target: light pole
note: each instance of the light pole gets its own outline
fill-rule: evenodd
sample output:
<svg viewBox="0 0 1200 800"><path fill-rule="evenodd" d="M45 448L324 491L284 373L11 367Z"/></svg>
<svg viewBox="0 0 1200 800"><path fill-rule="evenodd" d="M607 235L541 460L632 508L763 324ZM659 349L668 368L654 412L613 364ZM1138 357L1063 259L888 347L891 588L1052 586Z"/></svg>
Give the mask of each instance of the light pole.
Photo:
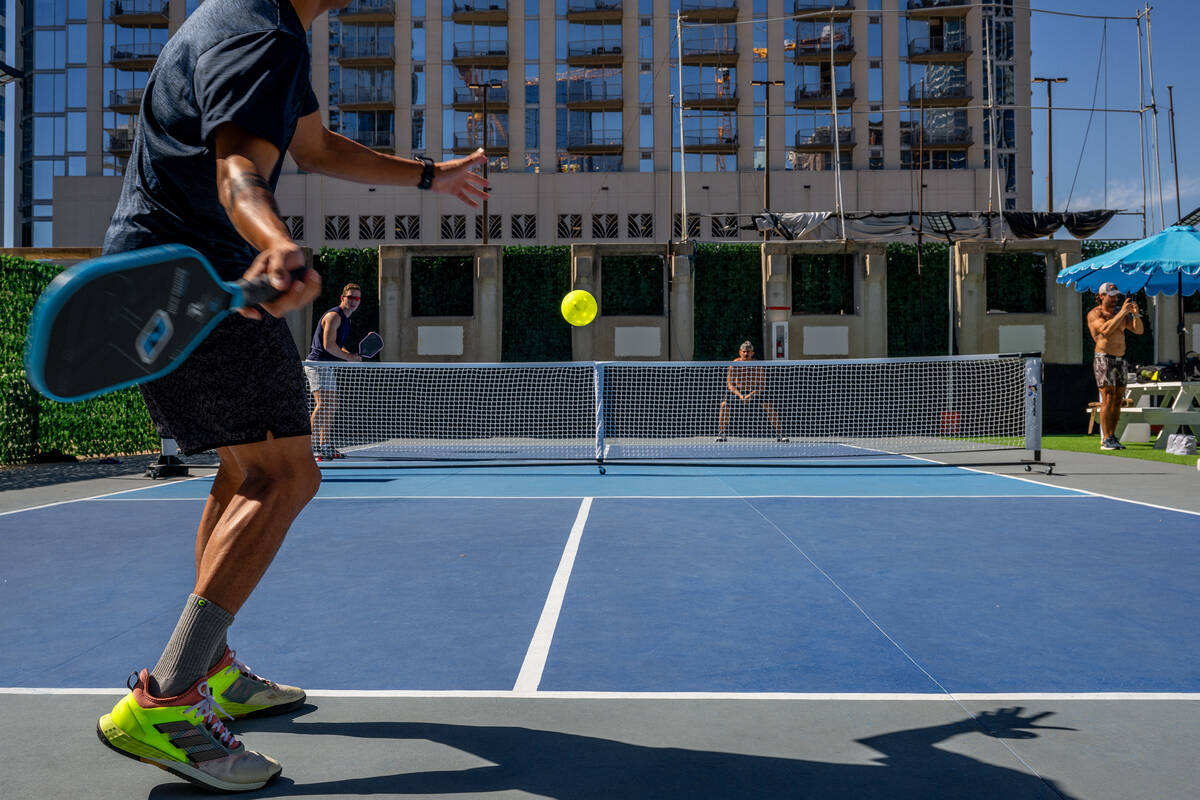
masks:
<svg viewBox="0 0 1200 800"><path fill-rule="evenodd" d="M764 86L764 96L765 100L764 109L764 169L763 198L764 212L770 212L770 140L769 136L770 120L770 106L769 99L771 86L782 86L786 82L779 80L751 80L751 86ZM768 239L770 234L770 230L763 230L764 242Z"/></svg>
<svg viewBox="0 0 1200 800"><path fill-rule="evenodd" d="M499 82L490 80L484 83L469 83L468 88L482 92L482 147L485 151L485 160L483 166L482 175L486 182L488 175L488 167L489 159L486 155L488 132L488 98L489 90L493 88L500 88L504 85ZM488 197L485 193L482 203L482 244L487 245L489 241L489 235L490 221L488 211Z"/></svg>
<svg viewBox="0 0 1200 800"><path fill-rule="evenodd" d="M1052 143L1053 139L1052 112L1052 84L1057 83L1065 83L1069 79L1065 77L1033 77L1033 83L1046 83L1047 99L1047 211L1054 212L1053 187L1053 166ZM992 135L995 137L995 130Z"/></svg>

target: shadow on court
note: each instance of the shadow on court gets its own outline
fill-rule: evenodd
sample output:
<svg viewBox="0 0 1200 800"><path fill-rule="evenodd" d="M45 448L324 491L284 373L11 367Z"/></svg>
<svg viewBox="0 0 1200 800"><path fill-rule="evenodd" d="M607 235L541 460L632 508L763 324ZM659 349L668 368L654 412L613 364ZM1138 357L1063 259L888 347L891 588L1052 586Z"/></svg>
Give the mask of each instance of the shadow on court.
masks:
<svg viewBox="0 0 1200 800"><path fill-rule="evenodd" d="M466 770L412 771L357 777L332 777L343 771L335 760L327 765L331 780L297 785L285 777L252 796L272 797L404 795L429 796L469 794L517 790L557 800L713 800L793 798L853 798L857 800L892 800L969 797L978 800L1022 798L1072 798L1053 782L1016 769L996 766L936 746L956 736L981 735L1012 739L1036 739L1035 730L1075 730L1036 724L1054 712L1024 715L1021 707L1001 709L947 724L900 731L857 740L882 754L875 765L868 766L707 751L640 746L607 739L516 727L488 727L425 723L308 723L289 719L256 723L254 730L311 735L403 740L427 740L470 753L493 764ZM196 791L185 784L163 784L151 791L150 798L194 796Z"/></svg>

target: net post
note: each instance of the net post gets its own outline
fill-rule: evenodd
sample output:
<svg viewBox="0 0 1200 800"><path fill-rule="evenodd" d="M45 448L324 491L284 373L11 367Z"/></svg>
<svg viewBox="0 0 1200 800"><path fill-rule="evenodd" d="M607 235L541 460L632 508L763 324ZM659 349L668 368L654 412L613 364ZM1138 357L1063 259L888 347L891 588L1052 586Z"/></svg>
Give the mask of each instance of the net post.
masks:
<svg viewBox="0 0 1200 800"><path fill-rule="evenodd" d="M603 463L605 426L604 381L604 363L593 363L594 376L596 435L596 449L595 454L597 463Z"/></svg>
<svg viewBox="0 0 1200 800"><path fill-rule="evenodd" d="M1025 431L1026 449L1033 451L1035 461L1041 461L1042 411L1042 358L1038 355L1025 357Z"/></svg>

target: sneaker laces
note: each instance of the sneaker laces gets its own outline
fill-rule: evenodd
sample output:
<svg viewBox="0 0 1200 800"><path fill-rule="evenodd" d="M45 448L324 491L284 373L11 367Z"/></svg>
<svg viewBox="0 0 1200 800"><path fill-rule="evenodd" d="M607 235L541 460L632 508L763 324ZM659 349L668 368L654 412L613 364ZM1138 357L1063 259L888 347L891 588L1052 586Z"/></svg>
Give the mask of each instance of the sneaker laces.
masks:
<svg viewBox="0 0 1200 800"><path fill-rule="evenodd" d="M219 719L221 714L233 720L232 715L225 711L213 698L211 690L206 681L202 680L197 686L197 690L201 696L201 700L187 709L185 713L194 714L203 719L205 724L223 746L231 750L240 747L240 743Z"/></svg>
<svg viewBox="0 0 1200 800"><path fill-rule="evenodd" d="M230 655L232 662L229 668L235 669L247 678L264 684L273 689L278 689L277 684L270 680L257 675L243 662L236 658L236 651L231 650Z"/></svg>

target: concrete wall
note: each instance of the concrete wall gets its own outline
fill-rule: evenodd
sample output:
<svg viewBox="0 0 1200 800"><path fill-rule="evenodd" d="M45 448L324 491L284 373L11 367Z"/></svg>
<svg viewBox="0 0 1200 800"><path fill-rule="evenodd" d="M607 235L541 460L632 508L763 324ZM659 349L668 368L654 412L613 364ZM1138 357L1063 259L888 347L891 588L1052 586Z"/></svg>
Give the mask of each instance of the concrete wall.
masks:
<svg viewBox="0 0 1200 800"><path fill-rule="evenodd" d="M1041 351L1047 363L1080 363L1083 357L1081 296L1074 288L1056 283L1057 272L1080 261L1080 242L1073 240L1026 240L1003 242L959 242L954 249L956 280L956 305L955 326L959 354L980 354ZM1046 310L1039 313L1005 313L987 310L986 260L988 254L1006 252L1044 253L1046 257Z"/></svg>
<svg viewBox="0 0 1200 800"><path fill-rule="evenodd" d="M664 268L664 282L670 276L670 290L664 292L667 302L662 314L641 316L622 316L605 314L602 300L604 255L644 255L664 257L665 245L603 245L589 244L571 246L571 288L585 290L593 294L600 303L599 315L590 325L572 328L572 353L575 360L690 360L693 355L694 300L692 279L693 249L689 244L676 245L672 256Z"/></svg>
<svg viewBox="0 0 1200 800"><path fill-rule="evenodd" d="M770 360L786 357L793 360L882 357L887 356L886 269L886 243L826 242L769 242L763 245L762 263L764 308L763 357ZM803 254L849 253L855 256L853 314L826 315L793 313L791 264L793 256ZM787 335L786 353L781 353L775 330L777 324L786 324Z"/></svg>
<svg viewBox="0 0 1200 800"><path fill-rule="evenodd" d="M502 330L502 248L498 246L415 246L387 246L379 248L380 333L385 343L380 359L386 361L419 362L495 362L501 359ZM413 317L412 312L412 257L470 255L474 261L474 284L473 317Z"/></svg>

